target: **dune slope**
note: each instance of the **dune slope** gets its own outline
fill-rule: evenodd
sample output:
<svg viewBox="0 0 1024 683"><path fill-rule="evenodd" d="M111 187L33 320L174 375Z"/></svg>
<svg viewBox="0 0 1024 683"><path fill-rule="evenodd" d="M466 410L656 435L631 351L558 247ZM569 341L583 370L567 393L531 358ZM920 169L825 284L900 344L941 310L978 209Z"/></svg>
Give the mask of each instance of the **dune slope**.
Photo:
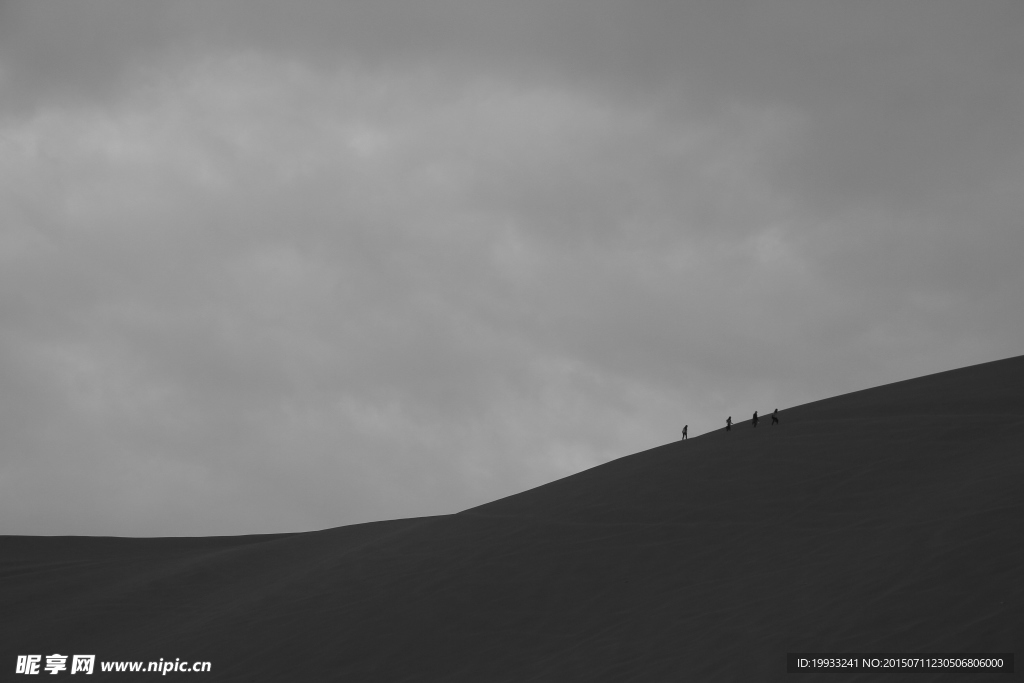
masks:
<svg viewBox="0 0 1024 683"><path fill-rule="evenodd" d="M374 523L306 533L243 537L153 539L0 537L0 669L13 673L16 654L95 653L98 660L208 660L210 674L168 674L209 681L612 681L877 680L877 674L785 674L787 651L1013 652L1024 639L1024 356L869 389L780 411L781 426L744 424L635 454L526 492L453 515ZM131 675L96 673L95 679L130 680ZM958 680L961 675L925 676L930 680ZM970 680L1006 677L976 674Z"/></svg>

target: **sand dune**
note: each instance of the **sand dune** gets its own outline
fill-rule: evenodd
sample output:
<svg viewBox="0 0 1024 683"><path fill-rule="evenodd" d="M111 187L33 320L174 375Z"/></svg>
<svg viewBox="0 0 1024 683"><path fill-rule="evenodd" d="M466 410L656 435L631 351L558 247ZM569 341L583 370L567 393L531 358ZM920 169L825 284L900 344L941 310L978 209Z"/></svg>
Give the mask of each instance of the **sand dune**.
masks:
<svg viewBox="0 0 1024 683"><path fill-rule="evenodd" d="M208 660L212 673L168 675L208 681L667 681L878 680L879 674L785 674L785 654L790 651L1015 652L1024 641L1024 356L866 390L780 411L781 426L743 424L628 456L565 479L454 515L366 524L308 533L242 537L140 539L0 536L0 672L13 681L16 654L93 653L100 660ZM911 680L960 680L964 675L905 674ZM93 679L132 680L131 674L97 674ZM971 680L1006 679L1006 675L973 674Z"/></svg>

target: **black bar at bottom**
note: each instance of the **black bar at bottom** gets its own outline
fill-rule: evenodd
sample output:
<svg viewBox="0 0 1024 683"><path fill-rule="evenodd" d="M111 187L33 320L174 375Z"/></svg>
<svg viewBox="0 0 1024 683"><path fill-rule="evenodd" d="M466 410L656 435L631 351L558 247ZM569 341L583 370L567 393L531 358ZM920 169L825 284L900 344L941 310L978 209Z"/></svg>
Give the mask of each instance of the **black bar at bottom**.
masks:
<svg viewBox="0 0 1024 683"><path fill-rule="evenodd" d="M937 673L944 671L966 671L1014 673L1014 653L787 653L787 673L834 671L866 672L875 671L913 671Z"/></svg>

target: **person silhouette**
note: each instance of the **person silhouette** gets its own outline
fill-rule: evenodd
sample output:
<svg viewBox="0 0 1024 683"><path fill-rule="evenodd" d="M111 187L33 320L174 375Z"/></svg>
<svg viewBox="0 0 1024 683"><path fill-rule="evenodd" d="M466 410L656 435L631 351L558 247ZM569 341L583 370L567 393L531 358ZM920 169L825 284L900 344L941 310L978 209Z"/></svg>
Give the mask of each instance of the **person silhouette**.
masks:
<svg viewBox="0 0 1024 683"><path fill-rule="evenodd" d="M682 431L682 436L681 440L685 440L688 438L687 433L688 425L684 425L684 427Z"/></svg>
<svg viewBox="0 0 1024 683"><path fill-rule="evenodd" d="M758 418L757 411L755 411L753 415L752 423L753 427L757 428L758 422Z"/></svg>
<svg viewBox="0 0 1024 683"><path fill-rule="evenodd" d="M727 423L726 430L729 431L731 430L731 426L732 422L731 416L730 415L727 419Z"/></svg>
<svg viewBox="0 0 1024 683"><path fill-rule="evenodd" d="M773 412L771 425L779 424L779 420L777 415L778 411L777 407Z"/></svg>

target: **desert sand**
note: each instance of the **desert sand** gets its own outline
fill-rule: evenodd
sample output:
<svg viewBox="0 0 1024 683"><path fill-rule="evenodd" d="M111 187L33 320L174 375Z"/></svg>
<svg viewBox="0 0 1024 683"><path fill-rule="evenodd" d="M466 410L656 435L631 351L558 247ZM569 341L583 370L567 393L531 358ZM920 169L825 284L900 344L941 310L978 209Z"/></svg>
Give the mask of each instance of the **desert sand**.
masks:
<svg viewBox="0 0 1024 683"><path fill-rule="evenodd" d="M768 405L756 430L748 422L637 453L532 490L452 515L388 521L296 534L198 538L0 537L0 668L2 680L32 680L14 673L17 654L95 654L98 660L210 660L212 672L167 675L197 681L509 681L1007 680L1007 674L786 674L786 652L1024 652L1024 360L1022 356L860 391L779 411L781 425L770 426ZM160 674L97 673L85 680L154 680Z"/></svg>

